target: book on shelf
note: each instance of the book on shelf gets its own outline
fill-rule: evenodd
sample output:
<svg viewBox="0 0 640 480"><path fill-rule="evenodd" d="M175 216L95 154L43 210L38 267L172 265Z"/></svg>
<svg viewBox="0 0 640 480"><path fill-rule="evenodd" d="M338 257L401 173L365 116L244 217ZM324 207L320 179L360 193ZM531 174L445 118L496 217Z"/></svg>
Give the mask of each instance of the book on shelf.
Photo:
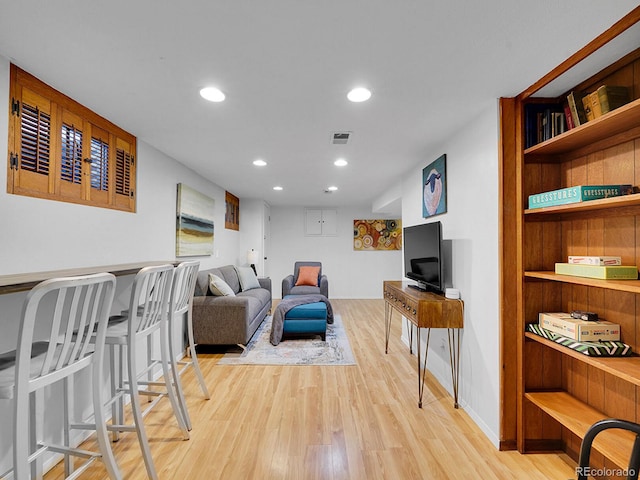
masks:
<svg viewBox="0 0 640 480"><path fill-rule="evenodd" d="M548 312L543 313L539 313L539 324L541 327L577 341L616 341L620 340L620 325L605 320L591 321L587 321L573 318L569 313L557 312Z"/></svg>
<svg viewBox="0 0 640 480"><path fill-rule="evenodd" d="M563 106L565 118L566 126L566 130L570 130L576 127L575 126L570 108L567 102Z"/></svg>
<svg viewBox="0 0 640 480"><path fill-rule="evenodd" d="M530 103L525 106L525 148L528 148L539 143L547 140L558 134L563 133L566 129L566 123L563 105L559 103Z"/></svg>
<svg viewBox="0 0 640 480"><path fill-rule="evenodd" d="M638 276L638 270L637 266L609 265L602 266L598 265L572 264L570 263L555 263L555 273L559 274L589 278L615 280L637 280Z"/></svg>
<svg viewBox="0 0 640 480"><path fill-rule="evenodd" d="M571 113L571 116L574 127L576 127L585 124L587 121L586 115L582 99L584 96L584 92L575 91L571 91L567 97L568 106Z"/></svg>
<svg viewBox="0 0 640 480"><path fill-rule="evenodd" d="M596 90L599 103L601 114L607 113L629 102L630 100L628 88L623 86L615 86L603 85Z"/></svg>
<svg viewBox="0 0 640 480"><path fill-rule="evenodd" d="M587 93L582 99L583 107L584 107L585 115L587 122L589 121L593 121L596 117L592 107L591 98L591 94Z"/></svg>
<svg viewBox="0 0 640 480"><path fill-rule="evenodd" d="M526 326L526 331L547 339L584 355L598 357L618 357L629 356L633 354L631 346L619 341L609 341L583 342L572 339L543 328L538 323L528 323Z"/></svg>
<svg viewBox="0 0 640 480"><path fill-rule="evenodd" d="M624 195L633 193L633 187L628 183L623 185L586 185L569 187L531 195L528 198L528 208L531 209L575 203L592 200Z"/></svg>
<svg viewBox="0 0 640 480"><path fill-rule="evenodd" d="M609 265L622 265L620 256L573 256L569 255L568 258L568 263L573 264L600 265L600 266Z"/></svg>

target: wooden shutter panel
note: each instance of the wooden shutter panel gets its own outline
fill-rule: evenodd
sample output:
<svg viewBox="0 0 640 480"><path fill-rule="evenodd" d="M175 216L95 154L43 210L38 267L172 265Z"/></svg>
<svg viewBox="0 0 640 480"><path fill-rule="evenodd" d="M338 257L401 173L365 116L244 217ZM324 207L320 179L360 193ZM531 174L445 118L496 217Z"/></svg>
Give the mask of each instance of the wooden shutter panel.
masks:
<svg viewBox="0 0 640 480"><path fill-rule="evenodd" d="M115 180L114 191L115 195L114 202L116 207L124 208L128 210L134 211L135 199L135 159L133 153L135 150L135 146L128 142L120 138L116 138L115 166Z"/></svg>
<svg viewBox="0 0 640 480"><path fill-rule="evenodd" d="M81 200L83 197L83 149L84 127L82 118L66 110L61 109L61 123L59 129L60 142L59 157L59 163L57 177L59 180L59 192L61 196L71 200Z"/></svg>
<svg viewBox="0 0 640 480"><path fill-rule="evenodd" d="M87 138L90 138L89 152L88 156L90 185L88 191L88 197L92 204L103 206L111 206L113 195L110 194L109 188L112 183L110 179L110 153L112 149L110 147L110 136L108 132L90 123L90 129L87 133Z"/></svg>
<svg viewBox="0 0 640 480"><path fill-rule="evenodd" d="M18 143L18 167L14 174L14 193L25 192L36 192L44 194L53 193L53 182L52 153L55 148L56 139L52 135L53 112L51 103L52 102L24 87L16 89L18 94L17 100L20 104Z"/></svg>

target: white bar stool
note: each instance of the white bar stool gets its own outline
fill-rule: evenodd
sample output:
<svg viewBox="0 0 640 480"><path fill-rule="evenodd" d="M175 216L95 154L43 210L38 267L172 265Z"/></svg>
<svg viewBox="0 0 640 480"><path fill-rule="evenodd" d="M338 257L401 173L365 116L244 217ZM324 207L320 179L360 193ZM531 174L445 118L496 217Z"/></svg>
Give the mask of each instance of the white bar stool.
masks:
<svg viewBox="0 0 640 480"><path fill-rule="evenodd" d="M111 479L122 479L111 450L104 415L101 388L106 327L114 296L115 278L112 274L101 273L91 275L50 279L35 286L28 294L22 311L17 350L0 356L4 365L0 367L0 398L14 399L13 476L14 480L26 480L30 478L42 478L42 454L48 451L65 454L65 460L70 455L82 457L86 460L70 478L77 478L96 458L102 458ZM43 388L59 381L64 381L65 406L69 405L67 381L77 372L90 366L92 370L92 400L99 453L73 448L68 444L56 445L45 442L42 437L43 404Z"/></svg>
<svg viewBox="0 0 640 480"><path fill-rule="evenodd" d="M180 320L185 313L187 314L188 349L190 358L176 361L176 353L172 340L169 344L170 354L172 361L172 370L177 373L174 379L179 397L184 419L190 431L192 427L181 383L180 378L189 367L193 367L205 399L211 399L198 362L193 335L192 316L192 306L199 265L199 261L181 262L174 271L173 283L169 309L169 322L170 332L173 332L173 324Z"/></svg>
<svg viewBox="0 0 640 480"><path fill-rule="evenodd" d="M168 306L174 268L171 264L162 266L146 267L140 270L135 277L132 288L129 307L122 321L109 323L105 341L110 348L111 358L111 386L112 424L107 428L114 433L114 440L118 440L118 431L136 431L149 478L158 479L144 426L143 419L162 397L168 396L179 427L182 431L185 440L190 437L174 385L170 364L168 333ZM140 380L141 376L151 376L154 363L148 363L142 371L138 371L137 360L137 347L140 340L147 339L148 353L151 346L151 335L160 330L161 365L163 376L164 390L145 388L156 386L155 382ZM124 400L128 394L131 399L133 424L124 425ZM140 402L139 395L156 397L143 412ZM125 362L127 366L128 380L124 379ZM126 349L126 362L124 353Z"/></svg>

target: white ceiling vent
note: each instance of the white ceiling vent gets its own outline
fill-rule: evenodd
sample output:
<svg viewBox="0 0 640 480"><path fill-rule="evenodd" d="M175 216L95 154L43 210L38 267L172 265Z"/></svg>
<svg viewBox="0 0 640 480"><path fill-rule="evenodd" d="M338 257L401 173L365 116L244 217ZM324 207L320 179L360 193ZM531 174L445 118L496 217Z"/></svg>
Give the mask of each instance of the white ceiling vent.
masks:
<svg viewBox="0 0 640 480"><path fill-rule="evenodd" d="M349 142L350 138L351 140L352 132L344 131L340 131L342 132L333 132L332 135L332 144L337 145L345 145Z"/></svg>

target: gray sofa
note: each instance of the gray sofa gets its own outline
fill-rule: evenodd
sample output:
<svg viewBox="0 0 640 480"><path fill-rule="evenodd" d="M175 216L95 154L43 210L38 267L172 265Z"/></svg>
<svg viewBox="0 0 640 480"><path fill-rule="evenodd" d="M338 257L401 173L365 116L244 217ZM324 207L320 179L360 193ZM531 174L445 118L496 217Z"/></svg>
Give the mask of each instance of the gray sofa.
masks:
<svg viewBox="0 0 640 480"><path fill-rule="evenodd" d="M271 309L272 303L271 282L270 278L258 278L261 288L256 288L245 291L240 291L240 282L235 268L231 265L199 271L195 288L192 315L194 339L196 344L205 345L230 345L235 344L246 345ZM232 296L214 296L209 288L209 273L217 275L229 285L236 295Z"/></svg>

